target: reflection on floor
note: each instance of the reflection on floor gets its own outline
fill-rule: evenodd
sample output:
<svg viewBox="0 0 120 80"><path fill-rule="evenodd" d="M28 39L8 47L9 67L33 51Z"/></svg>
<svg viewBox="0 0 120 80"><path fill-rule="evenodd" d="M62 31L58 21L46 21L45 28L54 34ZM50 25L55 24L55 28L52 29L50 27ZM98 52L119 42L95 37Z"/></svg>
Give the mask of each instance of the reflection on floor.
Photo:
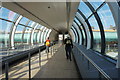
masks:
<svg viewBox="0 0 120 80"><path fill-rule="evenodd" d="M61 45L58 44L54 46L53 45L52 50L51 52L50 50L49 57L47 60L47 55L45 51L41 52L42 59L41 60L42 63L40 64L42 65L40 68L39 63L39 56L38 54L32 57L31 60L32 63L30 64L32 64L31 69L31 77L34 78L79 78L79 76L74 63L74 60L70 61L65 58L65 52L64 47L65 46ZM27 60L23 62L18 64L15 66L9 69L9 78L18 78L16 79L23 78L29 78L29 72L28 67L29 69L28 64L28 60ZM2 78L4 78L4 74L3 73ZM54 51L53 48L53 46L54 47Z"/></svg>

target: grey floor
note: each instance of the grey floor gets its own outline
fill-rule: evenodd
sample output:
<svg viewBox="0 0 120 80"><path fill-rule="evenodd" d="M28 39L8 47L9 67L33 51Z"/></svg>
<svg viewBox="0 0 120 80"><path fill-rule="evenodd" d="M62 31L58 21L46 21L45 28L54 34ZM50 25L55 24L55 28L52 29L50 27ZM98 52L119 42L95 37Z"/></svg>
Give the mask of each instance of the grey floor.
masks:
<svg viewBox="0 0 120 80"><path fill-rule="evenodd" d="M58 49L53 57L48 61L46 65L44 65L41 69L33 78L79 78L79 75L76 69L76 68L73 58L72 61L67 60L65 54L64 46L63 45L59 48Z"/></svg>
<svg viewBox="0 0 120 80"><path fill-rule="evenodd" d="M38 54L32 57L31 60L31 77L36 79L37 77L37 79L42 78L75 78L80 79L79 75L76 68L75 63L72 57L72 61L70 61L66 59L64 45L57 44L57 45L52 46L54 47L54 51L52 52L53 54L51 55L51 50L49 54L49 60L47 57L46 51L42 51L41 54L42 57L41 62L41 68L39 65L39 56ZM9 78L15 79L14 78L18 80L19 79L28 79L29 77L29 71L28 60L26 60L14 66L9 68ZM3 75L0 75L0 79L3 78L5 78L5 74L1 74Z"/></svg>

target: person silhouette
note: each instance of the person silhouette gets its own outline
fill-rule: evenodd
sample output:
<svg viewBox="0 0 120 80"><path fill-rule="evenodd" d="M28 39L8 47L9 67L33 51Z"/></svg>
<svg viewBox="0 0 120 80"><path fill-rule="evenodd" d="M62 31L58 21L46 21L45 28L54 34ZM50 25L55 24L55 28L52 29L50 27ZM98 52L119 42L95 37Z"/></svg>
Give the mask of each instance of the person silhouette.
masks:
<svg viewBox="0 0 120 80"><path fill-rule="evenodd" d="M67 59L71 59L69 60L72 61L71 54L71 52L73 47L73 43L71 38L69 37L68 36L65 40L65 44L66 56Z"/></svg>

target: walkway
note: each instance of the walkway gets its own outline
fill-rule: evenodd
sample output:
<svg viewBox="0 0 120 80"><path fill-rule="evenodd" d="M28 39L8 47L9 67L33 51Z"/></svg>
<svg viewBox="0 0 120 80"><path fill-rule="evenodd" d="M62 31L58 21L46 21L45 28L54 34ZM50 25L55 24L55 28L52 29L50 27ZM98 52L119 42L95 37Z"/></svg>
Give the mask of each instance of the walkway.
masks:
<svg viewBox="0 0 120 80"><path fill-rule="evenodd" d="M79 78L79 75L76 69L76 67L74 61L75 60L70 61L65 58L65 53L64 46L61 46L57 44L58 45L53 46L55 47L53 48L57 50L54 50L54 54L51 55L51 53L49 53L49 59L47 59L47 55L45 51L41 52L42 58L42 65L40 68L39 63L39 58L38 54L32 57L31 60L31 65L32 63L31 68L32 68L31 71L31 77L34 78ZM28 60L25 61L20 63L10 68L9 69L9 78L16 78L18 79L23 78L27 78L29 77L28 73L29 75L28 64ZM4 78L4 74L3 74L1 78Z"/></svg>
<svg viewBox="0 0 120 80"><path fill-rule="evenodd" d="M58 50L55 54L48 62L45 66L43 66L41 70L33 77L35 78L79 78L79 76L75 66L74 61L70 61L65 58L65 53L64 46L60 46L62 47L58 48Z"/></svg>

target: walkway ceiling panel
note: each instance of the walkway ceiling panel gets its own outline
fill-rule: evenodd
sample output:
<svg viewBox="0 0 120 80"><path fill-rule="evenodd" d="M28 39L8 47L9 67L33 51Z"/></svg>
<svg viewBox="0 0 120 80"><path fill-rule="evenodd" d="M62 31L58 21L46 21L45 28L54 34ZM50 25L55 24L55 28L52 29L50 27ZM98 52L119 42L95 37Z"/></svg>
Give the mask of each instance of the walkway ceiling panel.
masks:
<svg viewBox="0 0 120 80"><path fill-rule="evenodd" d="M32 20L41 24L42 25L55 30L55 31L62 32L60 31L66 32L67 30L67 13L66 2L3 2L3 7L5 7L11 10L24 16L25 17L26 17ZM71 10L70 15L70 25L72 25L72 21L73 21L75 14L75 13L77 10L77 8L79 4L79 2L72 2L71 5L70 10L71 8L70 12Z"/></svg>

